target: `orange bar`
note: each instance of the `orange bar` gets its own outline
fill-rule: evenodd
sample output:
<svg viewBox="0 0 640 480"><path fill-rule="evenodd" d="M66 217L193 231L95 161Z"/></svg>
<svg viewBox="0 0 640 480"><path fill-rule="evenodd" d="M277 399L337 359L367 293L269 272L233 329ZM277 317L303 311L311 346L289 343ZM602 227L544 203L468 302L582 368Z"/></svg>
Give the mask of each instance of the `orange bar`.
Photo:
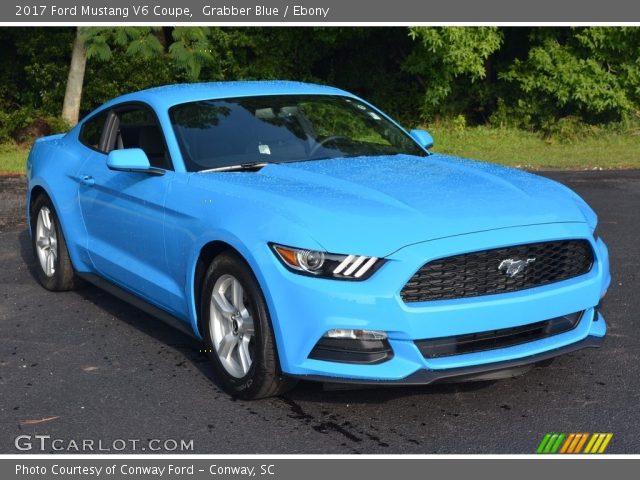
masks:
<svg viewBox="0 0 640 480"><path fill-rule="evenodd" d="M589 433L583 433L582 436L582 438L576 447L575 452L573 452L577 454L580 453L582 449L584 444L588 438L589 437Z"/></svg>
<svg viewBox="0 0 640 480"><path fill-rule="evenodd" d="M572 443L567 452L569 454L575 453L574 452L574 451L577 445L582 437L582 434L578 433L579 434L575 434L575 437Z"/></svg>
<svg viewBox="0 0 640 480"><path fill-rule="evenodd" d="M564 443L559 453L562 454L566 453L567 450L570 444L574 439L575 437L575 433L571 433L567 438Z"/></svg>

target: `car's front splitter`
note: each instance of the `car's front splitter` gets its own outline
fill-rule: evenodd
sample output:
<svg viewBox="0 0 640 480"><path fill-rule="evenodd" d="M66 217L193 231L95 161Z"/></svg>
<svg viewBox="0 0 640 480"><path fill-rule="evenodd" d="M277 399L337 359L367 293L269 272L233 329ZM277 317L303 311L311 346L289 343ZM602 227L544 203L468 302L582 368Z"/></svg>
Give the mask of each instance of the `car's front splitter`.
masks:
<svg viewBox="0 0 640 480"><path fill-rule="evenodd" d="M599 348L604 341L604 337L590 335L582 340L559 348L520 358L487 364L439 370L421 369L404 378L395 380L381 380L338 377L318 375L289 375L300 380L318 381L329 383L341 383L348 384L384 386L415 385L424 385L438 383L492 380L516 376L527 371L531 367L538 363L569 353L586 348Z"/></svg>

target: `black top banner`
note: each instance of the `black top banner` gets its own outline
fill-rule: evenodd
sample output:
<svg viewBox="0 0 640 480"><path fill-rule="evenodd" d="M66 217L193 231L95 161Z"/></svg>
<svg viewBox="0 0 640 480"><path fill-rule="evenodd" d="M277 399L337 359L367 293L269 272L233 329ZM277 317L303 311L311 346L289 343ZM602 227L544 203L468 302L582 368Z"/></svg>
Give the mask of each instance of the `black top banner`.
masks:
<svg viewBox="0 0 640 480"><path fill-rule="evenodd" d="M104 22L117 23L270 23L345 23L378 22L382 23L461 22L485 23L510 22L536 23L559 22L564 24L613 22L618 23L640 23L640 3L627 0L610 0L606 2L591 0L424 0L420 1L412 0L234 0L213 1L209 0L104 0L100 1L78 0L57 0L53 2L45 2L41 0L16 0L0 3L0 22L29 24L38 23L62 23L71 24Z"/></svg>

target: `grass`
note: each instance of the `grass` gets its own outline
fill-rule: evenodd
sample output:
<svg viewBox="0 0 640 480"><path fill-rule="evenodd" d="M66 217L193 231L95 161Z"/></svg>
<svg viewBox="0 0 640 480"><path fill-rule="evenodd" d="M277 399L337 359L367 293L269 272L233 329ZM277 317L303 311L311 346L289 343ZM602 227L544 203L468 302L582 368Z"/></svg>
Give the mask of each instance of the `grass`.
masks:
<svg viewBox="0 0 640 480"><path fill-rule="evenodd" d="M25 174L26 161L29 150L28 148L21 147L14 145L4 144L6 145L0 145L0 175L15 174Z"/></svg>
<svg viewBox="0 0 640 480"><path fill-rule="evenodd" d="M619 169L640 168L640 136L638 132L626 133L606 132L567 142L554 139L544 139L536 134L519 130L484 127L459 128L449 125L437 125L428 127L436 142L433 151L533 170L544 169L565 169L572 170L595 169ZM0 145L0 174L24 174L26 158L28 154L28 148L11 145Z"/></svg>
<svg viewBox="0 0 640 480"><path fill-rule="evenodd" d="M544 169L562 169L573 170L596 169L621 169L640 168L640 135L636 132L627 133L607 132L592 135L569 142L556 139L545 139L536 134L514 129L479 127L456 129L449 126L427 127L436 142L432 151L533 170Z"/></svg>

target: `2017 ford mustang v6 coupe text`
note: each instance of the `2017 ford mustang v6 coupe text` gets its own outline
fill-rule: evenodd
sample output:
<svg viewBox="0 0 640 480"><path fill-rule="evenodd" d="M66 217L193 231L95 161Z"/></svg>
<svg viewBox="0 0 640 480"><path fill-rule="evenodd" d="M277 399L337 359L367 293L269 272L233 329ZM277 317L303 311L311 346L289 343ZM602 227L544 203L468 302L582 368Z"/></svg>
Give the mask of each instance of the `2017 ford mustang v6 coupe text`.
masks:
<svg viewBox="0 0 640 480"><path fill-rule="evenodd" d="M28 217L40 283L51 291L70 290L86 280L123 297L204 341L218 380L227 391L244 399L280 394L298 379L387 385L497 378L518 374L537 363L580 348L599 346L607 328L598 306L610 283L608 251L596 232L597 216L581 198L558 183L518 170L432 153L432 137L424 131L405 131L387 115L363 100L337 88L290 82L234 82L167 86L125 95L100 107L66 134L42 138L35 143L28 159Z"/></svg>

